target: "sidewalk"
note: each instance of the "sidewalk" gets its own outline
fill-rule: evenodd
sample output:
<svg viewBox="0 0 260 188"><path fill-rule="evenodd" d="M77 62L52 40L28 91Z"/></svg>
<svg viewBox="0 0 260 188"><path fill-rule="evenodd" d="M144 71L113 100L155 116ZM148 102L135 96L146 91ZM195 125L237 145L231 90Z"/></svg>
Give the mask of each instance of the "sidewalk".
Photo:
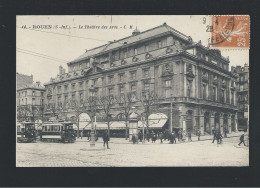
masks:
<svg viewBox="0 0 260 188"><path fill-rule="evenodd" d="M126 138L110 138L110 139L109 143L120 144L134 144L131 141L127 140L124 139ZM200 136L200 141L213 140L213 135L203 135L205 136ZM241 132L232 132L234 133L227 134L227 138L238 137L243 133ZM76 139L76 142L89 142L88 138L87 137L83 137L82 140L80 136L79 138ZM157 138L156 143L152 143L152 142L151 138L149 143L146 139L145 141L145 144L160 144L160 140L158 139ZM192 136L192 142L197 142L198 140L198 136ZM103 138L101 137L99 137L97 143L103 143ZM176 139L177 143L188 143L188 137L186 137L186 141L184 142L179 142L178 139ZM169 143L169 142L166 138L165 142L163 139L163 143ZM140 141L139 144L141 144Z"/></svg>

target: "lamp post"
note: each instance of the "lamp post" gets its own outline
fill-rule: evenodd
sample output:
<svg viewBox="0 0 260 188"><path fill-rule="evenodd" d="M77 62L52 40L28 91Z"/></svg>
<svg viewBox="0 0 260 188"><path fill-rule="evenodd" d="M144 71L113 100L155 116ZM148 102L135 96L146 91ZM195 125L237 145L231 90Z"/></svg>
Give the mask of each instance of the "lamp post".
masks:
<svg viewBox="0 0 260 188"><path fill-rule="evenodd" d="M90 147L95 147L95 132L94 128L95 126L93 122L93 116L91 120L92 122L91 121L91 126L90 141ZM94 99L94 95L95 89L92 84L91 87L90 86L89 90L91 94L92 99L91 100L91 103L93 102L92 100L95 100ZM96 125L96 110L95 108L94 117L95 123ZM91 107L93 107L92 104Z"/></svg>

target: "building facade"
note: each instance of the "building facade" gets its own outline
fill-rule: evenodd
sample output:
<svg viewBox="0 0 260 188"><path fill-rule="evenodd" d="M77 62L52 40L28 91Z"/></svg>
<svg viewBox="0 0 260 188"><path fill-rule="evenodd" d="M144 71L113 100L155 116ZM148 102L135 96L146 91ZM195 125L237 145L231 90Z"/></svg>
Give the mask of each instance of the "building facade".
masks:
<svg viewBox="0 0 260 188"><path fill-rule="evenodd" d="M17 91L16 97L17 111L17 118L19 122L24 121L31 121L40 120L38 119L43 120L44 112L44 97L45 87L41 86L40 82L36 82L19 88Z"/></svg>
<svg viewBox="0 0 260 188"><path fill-rule="evenodd" d="M249 68L248 64L245 64L244 67L239 66L233 67L231 67L231 71L232 73L237 75L237 81L236 79L237 85L237 95L238 113L237 111L238 117L238 129L240 130L244 130L246 129L248 125L248 121L249 115L248 116L249 100Z"/></svg>
<svg viewBox="0 0 260 188"><path fill-rule="evenodd" d="M165 24L140 33L137 29L130 36L87 51L78 58L68 64L68 72L65 72L64 67L59 67L59 75L55 78L51 78L50 82L45 84L46 88L45 103L47 106L51 103L59 104L71 99L81 101L92 95L92 88L95 87L95 96L110 95L119 96L129 92L135 101L135 111L139 114L144 112L139 100L141 95L145 92L154 92L160 100L160 107L157 111L165 114L170 118L169 129L176 128L182 128L186 130L191 130L194 134L198 129L203 134L211 134L213 127L222 131L226 128L230 132L238 130L237 129L236 76L229 71L229 60L221 55L220 50L212 50L202 45L201 42L193 42L191 37L187 36ZM121 112L115 107L111 113L115 116ZM47 109L45 112L46 116L51 116L51 111Z"/></svg>

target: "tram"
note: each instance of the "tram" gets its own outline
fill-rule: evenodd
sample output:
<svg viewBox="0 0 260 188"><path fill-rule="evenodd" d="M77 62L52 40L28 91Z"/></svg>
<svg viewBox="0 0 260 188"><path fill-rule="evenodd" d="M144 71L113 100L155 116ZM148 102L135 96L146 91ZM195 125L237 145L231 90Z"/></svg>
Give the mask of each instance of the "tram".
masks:
<svg viewBox="0 0 260 188"><path fill-rule="evenodd" d="M21 122L23 123L18 123L17 126L17 142L22 143L20 142L25 143L36 142L37 132L35 128L35 123L31 122Z"/></svg>
<svg viewBox="0 0 260 188"><path fill-rule="evenodd" d="M65 143L65 142L74 143L76 139L76 134L74 129L73 128L73 123L69 122L47 122L42 124L42 131L40 135L40 140L48 142L48 141L53 142L57 141Z"/></svg>

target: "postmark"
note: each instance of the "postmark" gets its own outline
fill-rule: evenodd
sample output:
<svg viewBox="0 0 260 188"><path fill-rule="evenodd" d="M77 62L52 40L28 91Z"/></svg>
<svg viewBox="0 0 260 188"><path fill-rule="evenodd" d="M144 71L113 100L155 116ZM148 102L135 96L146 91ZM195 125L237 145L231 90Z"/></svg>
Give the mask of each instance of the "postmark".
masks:
<svg viewBox="0 0 260 188"><path fill-rule="evenodd" d="M249 48L250 44L250 17L247 15L227 15L223 16L219 15L221 16L212 16L212 20L211 18L212 23L210 27L211 35L211 39L210 37L209 43L211 47L224 47L245 48Z"/></svg>

